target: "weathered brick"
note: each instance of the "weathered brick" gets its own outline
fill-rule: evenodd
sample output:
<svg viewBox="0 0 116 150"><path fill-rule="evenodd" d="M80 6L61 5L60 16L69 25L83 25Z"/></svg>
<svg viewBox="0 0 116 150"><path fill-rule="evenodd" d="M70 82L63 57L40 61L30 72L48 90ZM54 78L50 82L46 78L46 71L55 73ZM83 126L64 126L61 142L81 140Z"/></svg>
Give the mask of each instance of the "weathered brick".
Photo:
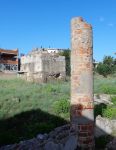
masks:
<svg viewBox="0 0 116 150"><path fill-rule="evenodd" d="M72 19L71 24L71 67L71 116L71 121L73 124L73 126L78 132L79 146L82 147L87 144L89 148L94 146L93 138L92 138L94 133L93 131L94 127L93 123L94 121L93 108L94 110L93 99L93 73L92 54L93 53L92 46L93 48L92 41L92 29L91 25L83 21L82 17L77 18L77 17Z"/></svg>

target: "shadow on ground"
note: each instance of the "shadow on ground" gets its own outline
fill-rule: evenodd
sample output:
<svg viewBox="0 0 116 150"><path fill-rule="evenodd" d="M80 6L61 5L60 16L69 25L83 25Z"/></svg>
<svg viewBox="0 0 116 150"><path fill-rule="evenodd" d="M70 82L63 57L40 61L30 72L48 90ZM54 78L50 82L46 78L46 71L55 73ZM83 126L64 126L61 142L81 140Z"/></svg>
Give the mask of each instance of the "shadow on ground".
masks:
<svg viewBox="0 0 116 150"><path fill-rule="evenodd" d="M47 133L51 131L52 130L57 127L68 123L67 121L57 116L50 114L49 114L46 112L44 112L39 109L35 110L32 110L24 112L23 112L20 114L14 116L14 117L6 119L7 120L0 120L0 146L3 145L10 144L18 142L22 140L33 138L35 136L39 133Z"/></svg>
<svg viewBox="0 0 116 150"><path fill-rule="evenodd" d="M48 112L43 112L42 110L38 109L36 110L32 110L24 112L20 114L14 116L14 117L6 119L7 120L0 120L0 146L16 143L17 143L20 141L30 139L36 136L40 133L47 133L59 126L61 126L68 123L70 123L60 117L50 114L46 113ZM113 138L111 135L109 135L106 133L101 129L97 127L97 130L105 135L95 139L96 150L103 150L108 142ZM101 113L102 111L101 109L106 106L102 106L100 110ZM87 118L84 119L87 120Z"/></svg>
<svg viewBox="0 0 116 150"><path fill-rule="evenodd" d="M97 118L95 117L99 115L103 116L103 110L107 108L107 105L103 103L102 103L95 105L94 110L94 117Z"/></svg>
<svg viewBox="0 0 116 150"><path fill-rule="evenodd" d="M96 150L101 150L105 149L105 148L108 142L109 143L114 137L113 136L108 134L103 130L103 125L100 129L100 127L96 127L95 132L96 132L96 136L98 135L102 135L100 137L96 137L95 139L95 146ZM99 103L101 104L96 104L94 108L94 117L96 121L96 117L99 115L103 117L103 110L107 109L107 105L103 103ZM105 127L105 124L104 125Z"/></svg>

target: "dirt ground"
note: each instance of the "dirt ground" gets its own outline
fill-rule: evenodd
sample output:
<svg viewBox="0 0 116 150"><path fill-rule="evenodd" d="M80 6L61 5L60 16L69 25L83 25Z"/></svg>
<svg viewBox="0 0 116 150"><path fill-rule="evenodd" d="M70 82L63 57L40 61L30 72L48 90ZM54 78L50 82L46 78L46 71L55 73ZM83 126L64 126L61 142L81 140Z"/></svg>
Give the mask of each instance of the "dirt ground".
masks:
<svg viewBox="0 0 116 150"><path fill-rule="evenodd" d="M0 72L0 79L13 79L17 77L17 73L5 72L7 73Z"/></svg>

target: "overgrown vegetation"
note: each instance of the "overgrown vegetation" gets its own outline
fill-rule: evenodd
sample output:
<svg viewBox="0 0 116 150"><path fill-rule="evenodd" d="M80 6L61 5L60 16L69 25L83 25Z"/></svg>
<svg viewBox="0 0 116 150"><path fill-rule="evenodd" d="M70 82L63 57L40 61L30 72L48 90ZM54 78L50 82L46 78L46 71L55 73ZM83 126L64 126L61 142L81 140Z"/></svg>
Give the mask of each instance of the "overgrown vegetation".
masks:
<svg viewBox="0 0 116 150"><path fill-rule="evenodd" d="M66 75L69 76L70 76L71 69L70 65L70 61L71 51L68 49L60 53L61 56L65 56L66 66Z"/></svg>
<svg viewBox="0 0 116 150"><path fill-rule="evenodd" d="M95 94L99 93L103 94L101 93L108 94L116 94L116 77L114 76L115 77L111 76L110 76L106 78L105 78L102 76L98 75L94 75L94 93L97 93Z"/></svg>
<svg viewBox="0 0 116 150"><path fill-rule="evenodd" d="M67 123L69 119L69 115L65 115L66 109L64 105L63 107L64 101L69 100L70 94L70 89L69 82L57 82L45 84L39 84L29 83L19 79L13 79L11 80L0 80L0 144L7 144L17 142L24 139L31 138L38 134L39 133L44 133L48 132L58 126L60 126ZM56 108L52 106L58 101L62 103L60 108L58 106L57 111L58 111L62 106L63 110L58 116L56 113ZM63 103L61 102L63 99Z"/></svg>
<svg viewBox="0 0 116 150"><path fill-rule="evenodd" d="M12 79L8 80L4 79L0 79L0 145L14 143L19 141L22 140L31 138L35 136L39 133L46 133L50 131L56 127L65 124L69 121L69 111L70 89L70 81L65 82L61 81L57 81L52 83L42 84L29 83L24 81L20 79ZM115 77L111 78L113 77L104 78L101 76L95 75L94 80L94 92L99 94L100 93L116 94L116 86L115 88L116 82ZM100 114L101 113L102 115L110 118L114 118L116 113L113 108L105 107L101 110L98 106L96 114ZM116 99L112 97L112 101L115 105L116 103Z"/></svg>
<svg viewBox="0 0 116 150"><path fill-rule="evenodd" d="M113 97L112 98L112 102L113 104L112 105L108 105L106 109L103 109L103 115L102 113L103 117L105 117L110 119L114 119L115 121L116 117L116 96L115 96Z"/></svg>
<svg viewBox="0 0 116 150"><path fill-rule="evenodd" d="M70 118L69 117L70 103L69 100L65 99L61 99L53 103L54 113L55 111L56 115L58 115L59 117L59 115L66 118Z"/></svg>
<svg viewBox="0 0 116 150"><path fill-rule="evenodd" d="M103 109L103 117L105 117L111 119L116 119L116 106L107 106L107 108L105 109Z"/></svg>
<svg viewBox="0 0 116 150"><path fill-rule="evenodd" d="M107 105L102 103L98 105L95 105L94 113L95 117L99 115L101 115L101 116L106 118L113 119L115 120L116 118L116 97L111 98L114 100L112 100L113 104L111 105Z"/></svg>
<svg viewBox="0 0 116 150"><path fill-rule="evenodd" d="M103 58L103 62L100 62L97 67L96 70L99 74L104 76L105 77L106 77L111 74L114 74L116 71L116 59L110 56L106 56Z"/></svg>
<svg viewBox="0 0 116 150"><path fill-rule="evenodd" d="M95 74L94 77L94 93L101 94L110 94L112 98L112 103L114 104L110 105L108 105L101 103L103 104L95 105L94 113L95 117L98 115L102 115L100 116L105 117L111 119L116 119L116 96L112 96L112 95L116 95L116 76L114 75L109 76L106 78L104 78L104 77L97 74ZM111 142L112 136L106 135L107 136L102 136L98 138L95 138L95 141L96 149L103 149L105 148L107 143L109 143L110 140ZM114 132L116 132L115 130Z"/></svg>

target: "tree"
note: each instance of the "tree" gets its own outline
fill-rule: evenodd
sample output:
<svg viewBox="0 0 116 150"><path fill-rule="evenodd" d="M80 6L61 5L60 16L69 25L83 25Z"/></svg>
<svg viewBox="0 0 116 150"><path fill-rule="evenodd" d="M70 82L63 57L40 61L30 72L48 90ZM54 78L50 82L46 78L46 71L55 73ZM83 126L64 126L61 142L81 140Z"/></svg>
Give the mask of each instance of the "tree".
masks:
<svg viewBox="0 0 116 150"><path fill-rule="evenodd" d="M109 56L105 56L103 59L103 63L108 65L111 66L112 65L114 60L113 61L113 57Z"/></svg>
<svg viewBox="0 0 116 150"><path fill-rule="evenodd" d="M107 75L111 74L111 69L107 64L99 63L97 67L97 71L99 74L105 76L103 77L107 77Z"/></svg>
<svg viewBox="0 0 116 150"><path fill-rule="evenodd" d="M65 56L66 66L66 75L69 76L70 76L71 67L70 66L70 56L71 52L68 48L67 50L63 50L65 51L59 53L61 56Z"/></svg>
<svg viewBox="0 0 116 150"><path fill-rule="evenodd" d="M100 62L97 67L97 72L105 77L107 77L109 74L113 74L116 70L116 59L114 59L114 58L110 56L106 56L103 58L103 62Z"/></svg>

